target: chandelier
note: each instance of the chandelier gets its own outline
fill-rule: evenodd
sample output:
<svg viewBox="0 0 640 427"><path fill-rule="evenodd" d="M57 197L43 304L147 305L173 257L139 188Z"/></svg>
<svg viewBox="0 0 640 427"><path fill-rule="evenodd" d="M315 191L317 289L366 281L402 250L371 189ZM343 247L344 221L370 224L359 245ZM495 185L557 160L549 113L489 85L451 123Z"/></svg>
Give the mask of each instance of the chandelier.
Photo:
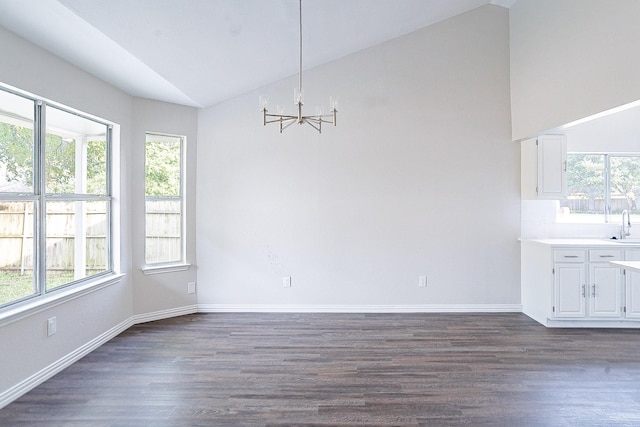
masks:
<svg viewBox="0 0 640 427"><path fill-rule="evenodd" d="M330 97L330 114L323 114L322 109L317 107L317 115L303 115L302 111L303 103L302 76L303 67L302 54L302 0L299 0L299 43L300 47L299 52L299 84L297 89L294 89L294 103L297 107L297 115L283 114L282 110L275 114L269 113L267 107L268 101L266 97L260 96L260 107L263 114L263 125L265 126L270 123L279 123L280 133L285 129L295 123L302 124L306 123L321 133L323 123L336 125L337 109L337 98Z"/></svg>

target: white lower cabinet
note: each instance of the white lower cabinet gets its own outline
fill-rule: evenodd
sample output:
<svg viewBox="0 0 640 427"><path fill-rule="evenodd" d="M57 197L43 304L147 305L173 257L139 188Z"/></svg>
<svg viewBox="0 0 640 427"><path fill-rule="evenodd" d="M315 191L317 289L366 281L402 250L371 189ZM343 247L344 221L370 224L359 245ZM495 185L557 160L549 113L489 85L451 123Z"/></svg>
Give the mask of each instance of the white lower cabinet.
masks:
<svg viewBox="0 0 640 427"><path fill-rule="evenodd" d="M589 270L590 285L589 294L589 316L596 317L618 318L622 317L623 312L622 293L622 272L620 268L610 266L605 263L591 263Z"/></svg>
<svg viewBox="0 0 640 427"><path fill-rule="evenodd" d="M625 281L625 317L632 319L640 319L640 272L625 271L624 279ZM625 250L625 260L630 261L640 261L640 250Z"/></svg>
<svg viewBox="0 0 640 427"><path fill-rule="evenodd" d="M578 262L574 263L554 263L554 315L558 318L580 318L586 316L586 269L583 262Z"/></svg>
<svg viewBox="0 0 640 427"><path fill-rule="evenodd" d="M556 318L579 318L586 317L619 318L623 315L622 292L622 275L620 269L603 263L594 263L589 265L589 281L586 280L586 266L582 264L556 264L554 285L555 297L554 313Z"/></svg>
<svg viewBox="0 0 640 427"><path fill-rule="evenodd" d="M576 250L554 250L554 318L582 318L586 317L601 318L621 318L623 313L622 294L622 272L620 268L609 266L609 261L623 259L621 250L580 249Z"/></svg>
<svg viewBox="0 0 640 427"><path fill-rule="evenodd" d="M560 318L568 317L577 318L621 318L623 313L622 294L622 272L621 268L609 266L609 261L621 260L623 255L622 250L608 249L582 249L578 250L554 250L554 260L562 260L573 259L574 263L555 263L554 268L554 283L556 299L554 309L555 317Z"/></svg>
<svg viewBox="0 0 640 427"><path fill-rule="evenodd" d="M625 327L640 328L640 273L631 272L611 265L609 261L634 260L640 261L640 247L627 248L625 244L596 244L583 246L567 244L565 240L560 242L557 248L553 242L526 241L522 243L521 260L522 280L521 293L523 312L543 325L551 327Z"/></svg>

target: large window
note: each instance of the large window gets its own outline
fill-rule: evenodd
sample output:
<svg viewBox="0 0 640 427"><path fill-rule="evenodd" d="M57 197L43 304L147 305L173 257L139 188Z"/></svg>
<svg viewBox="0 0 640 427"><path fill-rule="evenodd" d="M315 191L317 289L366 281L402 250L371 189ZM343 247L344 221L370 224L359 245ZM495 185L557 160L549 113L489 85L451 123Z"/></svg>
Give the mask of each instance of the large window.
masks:
<svg viewBox="0 0 640 427"><path fill-rule="evenodd" d="M147 133L146 138L145 165L145 261L147 265L156 265L184 263L185 252L184 231L183 166L183 154L185 137L179 136L155 133Z"/></svg>
<svg viewBox="0 0 640 427"><path fill-rule="evenodd" d="M110 178L111 128L108 124L25 95L11 92L0 87L0 307L31 298L111 272L113 268L111 249L111 193Z"/></svg>
<svg viewBox="0 0 640 427"><path fill-rule="evenodd" d="M567 171L568 197L560 201L560 205L564 218L568 217L575 222L609 222L613 223L620 222L622 210L627 210L631 213L633 222L640 220L640 212L637 199L640 195L640 155L636 154L578 153L567 153Z"/></svg>

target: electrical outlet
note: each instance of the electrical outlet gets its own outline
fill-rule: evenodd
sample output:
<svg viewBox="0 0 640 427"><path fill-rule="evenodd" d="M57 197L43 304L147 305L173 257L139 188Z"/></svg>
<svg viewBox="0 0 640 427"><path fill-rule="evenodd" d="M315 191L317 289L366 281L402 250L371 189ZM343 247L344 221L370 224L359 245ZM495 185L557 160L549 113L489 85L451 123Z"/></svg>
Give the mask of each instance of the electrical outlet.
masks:
<svg viewBox="0 0 640 427"><path fill-rule="evenodd" d="M47 321L47 336L51 336L55 334L57 331L57 319L55 316L50 318Z"/></svg>
<svg viewBox="0 0 640 427"><path fill-rule="evenodd" d="M290 276L286 276L282 278L283 287L287 288L290 287L291 287L291 278Z"/></svg>
<svg viewBox="0 0 640 427"><path fill-rule="evenodd" d="M427 276L425 275L423 276L419 276L419 282L418 286L421 287L427 287Z"/></svg>
<svg viewBox="0 0 640 427"><path fill-rule="evenodd" d="M195 294L196 292L196 282L188 282L188 294Z"/></svg>

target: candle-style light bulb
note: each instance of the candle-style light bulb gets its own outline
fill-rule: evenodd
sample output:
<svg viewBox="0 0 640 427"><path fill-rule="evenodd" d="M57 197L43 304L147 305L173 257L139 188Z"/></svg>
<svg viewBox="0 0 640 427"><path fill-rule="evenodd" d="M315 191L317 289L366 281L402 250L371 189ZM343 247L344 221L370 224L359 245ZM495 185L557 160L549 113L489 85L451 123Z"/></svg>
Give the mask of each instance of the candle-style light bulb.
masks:
<svg viewBox="0 0 640 427"><path fill-rule="evenodd" d="M331 111L337 111L338 105L338 97L331 96L330 99L330 107Z"/></svg>
<svg viewBox="0 0 640 427"><path fill-rule="evenodd" d="M268 97L264 96L265 95L260 95L259 98L259 106L261 110L266 110L268 105Z"/></svg>

